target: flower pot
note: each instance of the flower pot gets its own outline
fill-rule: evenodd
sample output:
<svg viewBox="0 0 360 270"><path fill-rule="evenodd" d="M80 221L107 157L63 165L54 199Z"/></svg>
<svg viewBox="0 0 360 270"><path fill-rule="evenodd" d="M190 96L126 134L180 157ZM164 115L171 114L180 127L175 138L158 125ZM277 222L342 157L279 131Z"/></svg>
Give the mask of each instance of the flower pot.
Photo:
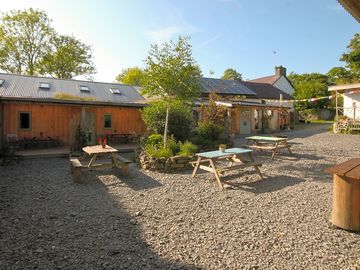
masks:
<svg viewBox="0 0 360 270"><path fill-rule="evenodd" d="M222 147L219 147L219 151L223 153L224 153L226 148Z"/></svg>

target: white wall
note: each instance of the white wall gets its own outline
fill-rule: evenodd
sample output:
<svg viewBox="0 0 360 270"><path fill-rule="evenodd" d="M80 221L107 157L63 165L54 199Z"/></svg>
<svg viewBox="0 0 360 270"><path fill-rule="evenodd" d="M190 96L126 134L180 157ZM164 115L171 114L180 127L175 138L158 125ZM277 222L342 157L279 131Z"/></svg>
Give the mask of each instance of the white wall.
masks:
<svg viewBox="0 0 360 270"><path fill-rule="evenodd" d="M283 76L282 76L272 85L278 88L286 93L290 94L291 95L293 94L294 90L293 88L287 79Z"/></svg>
<svg viewBox="0 0 360 270"><path fill-rule="evenodd" d="M347 117L352 118L354 117L354 112L353 103L354 101L356 105L355 118L359 120L360 120L360 94L346 94L345 92L344 97L344 115L349 116Z"/></svg>

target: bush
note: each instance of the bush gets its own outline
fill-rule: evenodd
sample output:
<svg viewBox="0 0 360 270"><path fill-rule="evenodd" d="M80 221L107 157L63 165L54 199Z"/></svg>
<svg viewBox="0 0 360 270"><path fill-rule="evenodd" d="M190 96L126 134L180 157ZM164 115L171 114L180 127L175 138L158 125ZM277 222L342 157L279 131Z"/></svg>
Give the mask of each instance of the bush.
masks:
<svg viewBox="0 0 360 270"><path fill-rule="evenodd" d="M199 124L198 131L201 138L212 140L219 140L221 136L224 132L224 127L218 125L210 121L203 121Z"/></svg>
<svg viewBox="0 0 360 270"><path fill-rule="evenodd" d="M180 144L180 152L178 154L182 156L190 156L196 153L198 149L198 147L192 143L188 141L187 141L182 144Z"/></svg>
<svg viewBox="0 0 360 270"><path fill-rule="evenodd" d="M145 145L154 145L161 146L163 143L164 136L160 134L152 134L148 136L145 141Z"/></svg>
<svg viewBox="0 0 360 270"><path fill-rule="evenodd" d="M188 139L190 130L191 130L193 120L192 111L191 107L179 101L173 101L170 106L169 121L168 130L169 134L174 136L178 140L183 140ZM142 110L142 118L148 129L151 132L162 134L164 133L166 113L166 103L162 101L156 101L158 102L153 102L147 107Z"/></svg>
<svg viewBox="0 0 360 270"><path fill-rule="evenodd" d="M169 136L167 140L167 146L165 149L163 146L163 135L159 134L152 134L147 137L141 140L141 146L145 152L148 156L159 157L169 157L174 155L180 151L180 147L178 143L176 141L173 136Z"/></svg>
<svg viewBox="0 0 360 270"><path fill-rule="evenodd" d="M165 147L158 148L154 145L149 145L145 148L145 152L147 156L155 157L158 158L163 157L167 158L173 156L173 153L170 148L163 148Z"/></svg>

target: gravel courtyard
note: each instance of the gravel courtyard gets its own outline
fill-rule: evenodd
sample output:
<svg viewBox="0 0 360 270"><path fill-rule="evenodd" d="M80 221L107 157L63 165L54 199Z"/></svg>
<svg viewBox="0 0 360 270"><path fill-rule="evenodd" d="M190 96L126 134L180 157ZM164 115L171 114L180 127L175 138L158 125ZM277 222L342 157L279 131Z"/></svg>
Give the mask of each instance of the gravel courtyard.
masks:
<svg viewBox="0 0 360 270"><path fill-rule="evenodd" d="M272 161L269 153L256 153L254 158L263 162L261 170L266 180L262 180L250 169L240 173L229 173L224 179L230 185L223 191L219 191L212 174L204 172L193 179L189 170L174 174L165 174L139 170L134 164L130 169L130 175L125 178L115 169L88 172L83 184L73 184L67 159L46 159L24 160L18 165L0 167L0 269L333 269L360 269L360 234L332 228L330 221L332 196L332 177L323 172L326 167L360 155L360 135L331 134L327 132L328 126L307 124L297 130L284 133L291 139L294 156L290 156L284 151ZM237 138L236 145L241 146L243 139Z"/></svg>

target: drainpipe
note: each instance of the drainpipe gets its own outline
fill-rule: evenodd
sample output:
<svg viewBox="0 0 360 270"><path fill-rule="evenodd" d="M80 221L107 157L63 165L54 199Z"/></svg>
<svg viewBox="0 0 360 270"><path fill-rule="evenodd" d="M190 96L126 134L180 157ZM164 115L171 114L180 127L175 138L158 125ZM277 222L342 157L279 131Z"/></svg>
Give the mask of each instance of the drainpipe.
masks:
<svg viewBox="0 0 360 270"><path fill-rule="evenodd" d="M1 107L1 113L0 132L1 130L0 135L0 150L2 149L3 145L4 132L3 128L4 122L4 106L3 102L0 101Z"/></svg>

